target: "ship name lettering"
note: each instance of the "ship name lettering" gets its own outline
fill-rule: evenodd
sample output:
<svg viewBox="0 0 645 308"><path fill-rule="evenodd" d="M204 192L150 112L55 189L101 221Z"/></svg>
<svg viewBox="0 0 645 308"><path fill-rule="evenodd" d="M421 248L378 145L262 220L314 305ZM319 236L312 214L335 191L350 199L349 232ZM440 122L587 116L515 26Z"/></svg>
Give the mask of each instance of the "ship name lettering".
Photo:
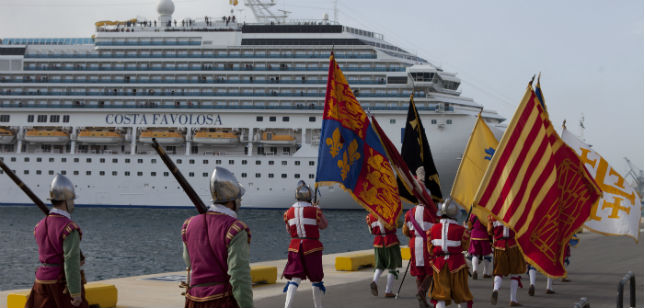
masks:
<svg viewBox="0 0 645 308"><path fill-rule="evenodd" d="M106 124L117 125L133 125L148 124L149 119L151 125L222 125L222 120L219 114L174 114L107 114L105 120Z"/></svg>

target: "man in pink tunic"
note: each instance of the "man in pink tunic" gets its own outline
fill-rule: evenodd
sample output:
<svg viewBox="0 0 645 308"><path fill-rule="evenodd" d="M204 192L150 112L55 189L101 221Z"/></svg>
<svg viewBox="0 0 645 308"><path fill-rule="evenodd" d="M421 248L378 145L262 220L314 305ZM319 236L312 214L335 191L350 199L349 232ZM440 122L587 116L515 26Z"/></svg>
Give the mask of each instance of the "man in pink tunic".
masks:
<svg viewBox="0 0 645 308"><path fill-rule="evenodd" d="M251 236L250 230L245 223L237 219L237 212L241 205L241 198L245 191L230 171L221 167L216 167L211 177L210 187L213 200L206 213L194 216L186 220L181 229L184 246L183 257L189 272L187 286L185 307L253 307L249 259L249 247Z"/></svg>
<svg viewBox="0 0 645 308"><path fill-rule="evenodd" d="M49 214L38 223L34 229L34 233L39 249L39 260L42 264L36 271L36 278L25 307L88 307L82 280L80 244L82 233L78 225L71 220L71 214L74 209L75 192L73 184L65 176L58 174L52 181L50 189L50 199L54 207L50 210Z"/></svg>
<svg viewBox="0 0 645 308"><path fill-rule="evenodd" d="M483 278L492 278L488 271L489 269L489 264L492 259L492 255L491 240L488 234L487 228L488 227L481 223L475 214L471 214L468 221L468 228L471 233L470 243L468 252L472 257L472 278L477 281L478 277L478 269L479 263L483 261Z"/></svg>

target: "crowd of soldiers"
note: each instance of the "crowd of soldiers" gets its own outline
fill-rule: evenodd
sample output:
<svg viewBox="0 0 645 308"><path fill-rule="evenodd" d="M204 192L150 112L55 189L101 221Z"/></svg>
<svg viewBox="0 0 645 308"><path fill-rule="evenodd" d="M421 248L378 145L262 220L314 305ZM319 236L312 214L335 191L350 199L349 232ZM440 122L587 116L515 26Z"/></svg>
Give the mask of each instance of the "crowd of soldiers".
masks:
<svg viewBox="0 0 645 308"><path fill-rule="evenodd" d="M465 228L455 220L460 210L448 199L439 206L438 212L433 213L428 205L418 204L405 213L402 233L409 238L410 258L409 273L416 278L417 289L416 296L420 307L445 307L453 301L472 307L473 299L468 286L469 271L463 251L467 250L472 259L472 279L478 279L478 265L484 261L483 278L491 278L488 269L492 253L494 284L491 299L491 304L496 304L503 277L510 277L510 306L518 306L517 289L521 285L520 274L527 272L527 266L514 238L514 232L490 216L486 227L473 214L467 219ZM230 171L221 167L216 167L210 179L212 202L205 213L188 218L181 228L183 255L187 270L187 280L185 284L185 307L253 307L253 299L249 262L250 228L236 216L245 190ZM74 186L69 179L59 174L53 180L50 187L50 199L53 206L48 215L35 226L34 233L38 246L40 266L36 271L34 283L25 307L88 307L84 289L84 278L81 269L84 259L80 250L81 230L71 219L75 197ZM302 281L307 279L311 281L314 308L322 307L322 298L325 291L322 261L323 246L319 239L319 230L326 228L329 223L313 199L312 189L303 181L299 181L295 193L295 202L283 215L286 228L291 237L283 277L287 279L285 289L285 308L292 307L295 294ZM373 236L376 265L369 292L378 297L377 282L384 272L388 271L384 297L389 298L397 297L392 288L402 266L400 244L396 234L397 226L388 226L373 214L368 214L365 220ZM529 295L534 295L535 269L529 268L530 282ZM547 283L547 293L553 293L550 279ZM423 177L418 177L422 185Z"/></svg>

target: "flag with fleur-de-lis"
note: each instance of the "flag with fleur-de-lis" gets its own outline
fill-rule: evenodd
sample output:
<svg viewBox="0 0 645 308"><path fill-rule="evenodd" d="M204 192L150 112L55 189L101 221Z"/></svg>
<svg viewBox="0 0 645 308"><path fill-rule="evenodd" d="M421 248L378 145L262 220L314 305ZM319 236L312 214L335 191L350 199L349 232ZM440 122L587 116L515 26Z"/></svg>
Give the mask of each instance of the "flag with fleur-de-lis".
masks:
<svg viewBox="0 0 645 308"><path fill-rule="evenodd" d="M395 175L380 140L373 129L367 115L358 102L349 85L332 54L330 60L326 95L319 149L316 180L316 186L338 184L352 196L354 200L368 211L378 217L388 226L395 226L401 211L401 204Z"/></svg>

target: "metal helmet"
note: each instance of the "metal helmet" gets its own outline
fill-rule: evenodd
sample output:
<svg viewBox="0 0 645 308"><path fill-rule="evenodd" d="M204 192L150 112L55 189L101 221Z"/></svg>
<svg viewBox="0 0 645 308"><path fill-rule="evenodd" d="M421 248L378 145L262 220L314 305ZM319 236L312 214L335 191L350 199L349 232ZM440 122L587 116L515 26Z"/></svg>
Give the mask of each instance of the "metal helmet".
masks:
<svg viewBox="0 0 645 308"><path fill-rule="evenodd" d="M232 172L222 167L215 167L210 180L210 189L213 203L225 203L229 201L235 201L240 199L245 192L245 190L235 177Z"/></svg>
<svg viewBox="0 0 645 308"><path fill-rule="evenodd" d="M306 183L305 181L301 180L299 181L298 182L297 187L295 193L295 199L299 201L302 201L311 202L312 198L312 192L310 188Z"/></svg>
<svg viewBox="0 0 645 308"><path fill-rule="evenodd" d="M440 210L441 214L447 216L451 218L456 218L459 212L459 209L458 209L456 204L452 202L451 198L447 198L441 205L441 209Z"/></svg>
<svg viewBox="0 0 645 308"><path fill-rule="evenodd" d="M50 196L49 200L57 201L61 201L74 200L76 197L75 193L74 186L70 180L66 177L60 174L57 174L51 183L50 188Z"/></svg>

